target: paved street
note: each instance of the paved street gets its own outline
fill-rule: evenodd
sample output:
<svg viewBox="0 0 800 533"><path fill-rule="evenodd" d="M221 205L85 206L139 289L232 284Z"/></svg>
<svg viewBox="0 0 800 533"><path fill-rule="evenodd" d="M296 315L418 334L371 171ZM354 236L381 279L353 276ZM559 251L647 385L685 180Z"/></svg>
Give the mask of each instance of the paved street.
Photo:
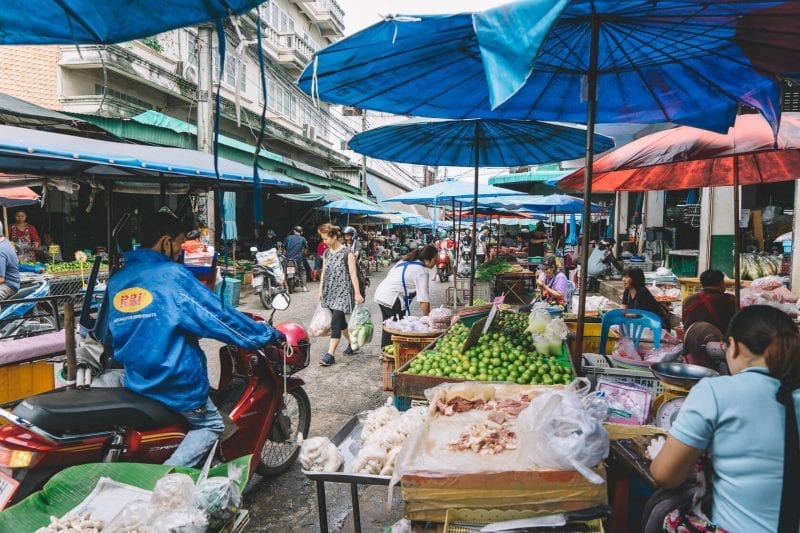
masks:
<svg viewBox="0 0 800 533"><path fill-rule="evenodd" d="M312 408L311 436L333 436L338 429L355 414L382 405L391 394L382 390L379 344L380 333L377 329L372 342L353 356L345 356L337 354L337 363L330 367L319 367L318 361L327 348L328 338L312 338L312 358L310 366L299 374L305 381ZM305 532L318 531L315 485L304 477L297 462L290 471L274 479L264 479L256 475L245 493L245 506L252 513L250 531L300 531ZM401 517L397 501L391 510L386 510L386 487L371 487L366 490L362 488L361 509L364 532L381 530ZM331 531L352 531L350 492L349 485L327 484L329 523ZM309 283L309 293L295 293L289 310L275 313L275 322L296 321L304 325L308 323L317 304L318 283ZM375 322L379 324L380 314L377 306L372 300L375 287L386 274L385 270L371 273L371 286L367 291L367 301ZM242 293L240 311L265 312L259 301L247 286ZM436 281L431 281L432 305L443 304L446 285ZM212 383L216 382L215 356L217 352L215 342L204 341L203 346L209 356Z"/></svg>

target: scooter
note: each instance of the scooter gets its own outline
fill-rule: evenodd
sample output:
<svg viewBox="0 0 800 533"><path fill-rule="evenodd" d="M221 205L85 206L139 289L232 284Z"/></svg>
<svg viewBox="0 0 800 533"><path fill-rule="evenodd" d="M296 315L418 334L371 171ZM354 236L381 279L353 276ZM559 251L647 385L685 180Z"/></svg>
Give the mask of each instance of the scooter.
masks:
<svg viewBox="0 0 800 533"><path fill-rule="evenodd" d="M258 293L261 303L267 311L272 308L272 301L277 294L286 292L285 276L278 262L272 265L268 264L260 264L256 261L252 269L252 286L255 292ZM253 247L250 249L255 259L258 252L257 248Z"/></svg>
<svg viewBox="0 0 800 533"><path fill-rule="evenodd" d="M0 416L10 422L0 427L0 508L17 502L38 489L55 473L73 465L98 462L133 462L159 464L168 459L188 431L187 422L180 414L155 401L123 388L94 388L85 389L63 389L29 397L17 404L11 411L0 409ZM229 416L236 430L231 435L227 430L217 449L217 459L227 461L249 454L253 455L250 472L266 476L278 475L289 469L299 455L298 434L308 435L311 413L310 403L302 379L292 375L308 365L310 356L309 336L302 325L289 322L274 326L286 336L286 344L272 343L254 351L228 346L220 348L221 375L218 388L210 395L218 408ZM291 298L283 293L276 295L272 303L273 311L287 309ZM252 316L256 320L263 321L262 317Z"/></svg>
<svg viewBox="0 0 800 533"><path fill-rule="evenodd" d="M25 337L58 330L55 318L55 312L50 304L36 299L48 296L50 290L48 281L44 280L35 284L21 289L8 300L28 300L4 305L0 310L0 339L11 339Z"/></svg>
<svg viewBox="0 0 800 533"><path fill-rule="evenodd" d="M437 259L437 273L440 281L446 283L449 279L451 272L451 264L450 255L447 249L440 248L438 252Z"/></svg>

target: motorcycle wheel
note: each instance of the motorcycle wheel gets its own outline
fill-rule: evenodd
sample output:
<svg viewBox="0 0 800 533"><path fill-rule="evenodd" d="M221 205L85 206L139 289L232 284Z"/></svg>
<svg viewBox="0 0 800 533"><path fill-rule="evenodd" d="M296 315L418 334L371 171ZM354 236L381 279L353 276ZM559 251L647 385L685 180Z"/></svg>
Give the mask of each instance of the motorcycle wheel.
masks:
<svg viewBox="0 0 800 533"><path fill-rule="evenodd" d="M272 308L271 303L272 290L271 281L266 277L263 282L262 286L259 292L259 298L263 307L267 310L269 310Z"/></svg>
<svg viewBox="0 0 800 533"><path fill-rule="evenodd" d="M288 470L298 457L300 450L297 440L298 432L307 437L310 426L311 410L310 402L307 394L301 387L287 391L284 408L277 414L269 435L260 453L257 471L260 475L267 477L276 476ZM287 424L285 432L275 427L282 420Z"/></svg>
<svg viewBox="0 0 800 533"><path fill-rule="evenodd" d="M293 294L294 290L295 278L289 278L287 282L287 289L289 294Z"/></svg>

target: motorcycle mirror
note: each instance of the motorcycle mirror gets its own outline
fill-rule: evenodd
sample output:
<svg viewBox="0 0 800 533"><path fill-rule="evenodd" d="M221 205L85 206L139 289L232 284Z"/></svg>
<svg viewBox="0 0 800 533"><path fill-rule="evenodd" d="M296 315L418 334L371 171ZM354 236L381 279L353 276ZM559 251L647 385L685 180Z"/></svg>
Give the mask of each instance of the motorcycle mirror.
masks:
<svg viewBox="0 0 800 533"><path fill-rule="evenodd" d="M277 294L273 297L272 304L273 309L282 311L288 309L290 302L290 296L286 293L281 292Z"/></svg>

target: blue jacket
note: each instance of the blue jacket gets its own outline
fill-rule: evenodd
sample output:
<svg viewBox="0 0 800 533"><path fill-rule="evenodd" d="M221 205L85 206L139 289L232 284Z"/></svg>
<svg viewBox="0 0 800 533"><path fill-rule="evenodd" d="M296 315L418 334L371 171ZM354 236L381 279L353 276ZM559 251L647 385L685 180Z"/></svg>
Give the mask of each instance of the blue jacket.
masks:
<svg viewBox="0 0 800 533"><path fill-rule="evenodd" d="M125 367L125 387L156 400L180 412L191 411L206 404L209 387L206 357L199 345L199 337L210 338L248 349L255 349L278 337L280 333L266 325L255 322L233 308L222 305L218 297L201 284L185 267L173 262L164 255L146 248L125 253L125 267L110 277L108 284L109 315L108 326L112 337L114 358Z"/></svg>

